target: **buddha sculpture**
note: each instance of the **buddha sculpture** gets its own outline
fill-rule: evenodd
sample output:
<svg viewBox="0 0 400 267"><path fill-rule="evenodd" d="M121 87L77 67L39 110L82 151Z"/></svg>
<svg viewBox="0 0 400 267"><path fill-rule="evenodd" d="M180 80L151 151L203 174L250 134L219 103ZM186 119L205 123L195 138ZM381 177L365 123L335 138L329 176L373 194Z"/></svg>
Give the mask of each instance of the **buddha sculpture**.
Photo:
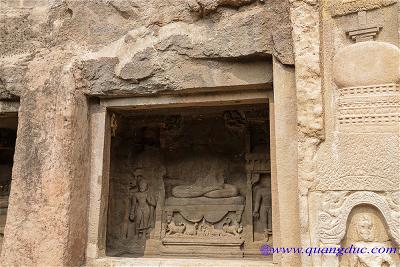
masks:
<svg viewBox="0 0 400 267"><path fill-rule="evenodd" d="M225 182L222 165L220 160L211 158L210 157L207 161L203 161L202 166L202 171L199 175L194 183L190 185L179 185L175 186L172 190L172 195L177 198L193 198L197 197L218 198L227 198L234 197L239 195L239 191L237 187L233 185L226 183Z"/></svg>
<svg viewBox="0 0 400 267"><path fill-rule="evenodd" d="M205 196L203 197L216 198L226 198L233 197L238 195L238 188L233 185L223 183L219 185L218 184L206 186L199 184L195 184L187 186L186 185L182 185L174 187L172 191L173 196L180 198L191 198Z"/></svg>

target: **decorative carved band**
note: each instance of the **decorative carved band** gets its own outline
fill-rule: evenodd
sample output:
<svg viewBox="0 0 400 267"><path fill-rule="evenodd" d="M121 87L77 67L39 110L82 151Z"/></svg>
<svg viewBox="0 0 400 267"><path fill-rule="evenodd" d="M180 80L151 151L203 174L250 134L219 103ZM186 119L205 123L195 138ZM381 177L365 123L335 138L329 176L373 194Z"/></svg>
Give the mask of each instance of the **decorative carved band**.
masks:
<svg viewBox="0 0 400 267"><path fill-rule="evenodd" d="M381 85L339 88L339 98L337 102L337 118L339 125L348 125L352 124L361 125L379 125L398 124L400 121L400 84L385 84Z"/></svg>
<svg viewBox="0 0 400 267"><path fill-rule="evenodd" d="M380 124L387 124L398 123L400 122L400 118L399 114L374 115L370 115L366 114L368 115L357 115L349 116L343 115L338 117L339 124L375 124L373 125Z"/></svg>
<svg viewBox="0 0 400 267"><path fill-rule="evenodd" d="M368 96L374 95L391 94L400 94L400 85L391 83L392 84L386 84L369 86L349 87L339 88L340 97L341 96L359 96L363 95Z"/></svg>
<svg viewBox="0 0 400 267"><path fill-rule="evenodd" d="M373 108L377 105L386 109L388 109L387 112L392 112L396 111L399 106L398 105L398 101L391 99L393 100L381 101L377 101L375 104L367 102L356 102L340 101L338 104L340 107L350 109L350 108L360 111L361 111L363 115L368 109ZM360 109L365 109L363 110L358 110Z"/></svg>

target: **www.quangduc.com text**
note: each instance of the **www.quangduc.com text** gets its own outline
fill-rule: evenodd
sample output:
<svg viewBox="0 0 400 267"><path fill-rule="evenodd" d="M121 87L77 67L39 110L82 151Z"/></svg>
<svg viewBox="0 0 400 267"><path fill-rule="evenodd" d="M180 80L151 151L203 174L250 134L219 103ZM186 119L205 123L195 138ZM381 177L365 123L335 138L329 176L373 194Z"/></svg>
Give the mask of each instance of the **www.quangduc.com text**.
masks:
<svg viewBox="0 0 400 267"><path fill-rule="evenodd" d="M305 248L299 247L270 247L269 245L265 245L260 248L261 254L265 256L276 254L305 254L309 256L313 254L335 254L336 256L340 256L346 254L396 254L398 248L392 247L375 247L371 248L365 247L357 247L352 245L349 247L309 247Z"/></svg>

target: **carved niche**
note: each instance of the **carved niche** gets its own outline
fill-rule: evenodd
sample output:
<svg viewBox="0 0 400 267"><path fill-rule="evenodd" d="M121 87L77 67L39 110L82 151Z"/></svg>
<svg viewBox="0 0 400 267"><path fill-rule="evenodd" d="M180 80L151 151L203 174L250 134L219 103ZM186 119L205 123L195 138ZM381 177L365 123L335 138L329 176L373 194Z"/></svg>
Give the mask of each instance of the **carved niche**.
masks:
<svg viewBox="0 0 400 267"><path fill-rule="evenodd" d="M127 121L119 117L117 129L113 129L115 135L112 139L111 156L109 206L107 236L107 253L111 256L118 256L129 255L140 256L153 253L157 248L160 231L161 216L164 197L164 187L163 178L166 172L163 158L160 153L160 132L158 127L148 125L132 129L130 125L122 124Z"/></svg>
<svg viewBox="0 0 400 267"><path fill-rule="evenodd" d="M262 243L268 241L272 234L272 219L269 148L269 134L267 125L267 112L263 106L245 105L235 109L223 108L207 109L150 111L145 113L122 112L112 117L112 132L110 183L107 234L107 255L114 256L179 255L186 256L244 257L246 250L254 250L260 257L258 241Z"/></svg>
<svg viewBox="0 0 400 267"><path fill-rule="evenodd" d="M321 243L326 244L340 244L345 235L347 226L347 220L350 213L353 208L359 205L370 205L376 208L382 215L388 228L388 234L395 244L400 245L400 237L399 233L400 229L400 223L399 202L400 192L391 192L384 195L372 192L358 191L360 192L340 191L325 192L321 204L321 210L319 214L319 234Z"/></svg>
<svg viewBox="0 0 400 267"><path fill-rule="evenodd" d="M366 248L370 253L361 254L362 253L346 254L342 255L340 259L340 266L349 266L353 267L358 266L366 266L370 267L375 266L397 266L396 262L399 263L398 253L389 253L390 249L396 247L387 234L386 228L382 216L378 210L372 206L368 205L359 205L352 210L349 216L347 226L347 232L342 242L342 247L348 247L353 246L355 250ZM374 249L380 249L381 253L371 253Z"/></svg>

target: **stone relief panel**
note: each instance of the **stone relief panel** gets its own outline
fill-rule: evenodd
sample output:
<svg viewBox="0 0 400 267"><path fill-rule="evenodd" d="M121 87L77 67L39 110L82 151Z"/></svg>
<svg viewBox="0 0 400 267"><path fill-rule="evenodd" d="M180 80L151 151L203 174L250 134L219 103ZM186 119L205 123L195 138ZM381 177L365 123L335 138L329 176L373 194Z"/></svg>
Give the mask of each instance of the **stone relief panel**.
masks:
<svg viewBox="0 0 400 267"><path fill-rule="evenodd" d="M258 241L268 241L270 236L272 235L272 207L271 184L271 176L265 174L263 175L259 175L258 180L254 183L253 188L253 206L254 228L254 239Z"/></svg>
<svg viewBox="0 0 400 267"><path fill-rule="evenodd" d="M111 134L112 138L111 153L110 187L107 232L107 255L137 257L151 255L167 255L232 257L261 256L258 248L272 237L272 209L269 147L268 112L264 106L252 105L244 105L237 108L213 108L173 109L160 111L152 110L145 112L117 112L111 115Z"/></svg>
<svg viewBox="0 0 400 267"><path fill-rule="evenodd" d="M351 125L358 125L362 126L367 125L396 125L399 123L400 105L399 99L400 93L400 85L393 84L383 85L360 87L341 88L340 95L341 99L338 103L338 122L340 126L344 128ZM371 102L372 98L375 102Z"/></svg>
<svg viewBox="0 0 400 267"><path fill-rule="evenodd" d="M331 191L323 194L320 208L319 219L319 232L320 242L323 244L340 244L346 233L348 217L353 208L360 205L368 205L376 208L382 216L389 236L393 243L398 246L400 243L400 215L399 211L400 205L400 191L389 193L378 193L362 191L355 192L343 191Z"/></svg>
<svg viewBox="0 0 400 267"><path fill-rule="evenodd" d="M398 47L399 41L399 28L398 1L375 0L371 1L340 1L324 1L324 7L325 11L323 20L324 36L324 52L325 63L324 76L327 86L325 96L325 101L334 105L327 105L328 122L334 124L331 131L338 131L342 133L360 132L364 133L375 132L397 132L399 127L399 70L400 52Z"/></svg>
<svg viewBox="0 0 400 267"><path fill-rule="evenodd" d="M130 204L129 219L134 225L132 234L134 235L136 239L145 239L149 238L150 231L154 228L155 216L155 208L157 203L155 198L149 188L148 183L143 176L142 169L136 169L134 173L136 180L136 185L133 185L131 189L135 190L132 195L130 200Z"/></svg>
<svg viewBox="0 0 400 267"><path fill-rule="evenodd" d="M107 228L107 246L121 248L124 253L131 253L141 255L145 253L146 246L150 249L158 244L152 240L159 236L159 232L161 213L161 209L164 198L164 187L163 178L166 172L163 158L160 154L159 141L160 130L155 127L143 127L138 131L127 137L129 141L117 137L118 133L129 131L129 127L125 124L120 124L121 118L113 116L113 121L111 131L114 135L111 149L114 160L111 162L109 206L110 216L108 216L108 224L113 226ZM122 253L119 249L113 253ZM128 150L127 142L131 146Z"/></svg>
<svg viewBox="0 0 400 267"><path fill-rule="evenodd" d="M247 255L259 255L261 247L266 244L272 245L272 201L271 178L271 160L268 154L262 151L269 151L270 147L269 142L265 141L270 139L269 132L259 119L252 121L250 133L251 133L248 151L245 156L246 162L247 187L246 198L248 199L247 203L245 216L247 222L253 222L247 225L247 234L245 238Z"/></svg>
<svg viewBox="0 0 400 267"><path fill-rule="evenodd" d="M400 164L399 160L400 154L399 146L400 146L398 134L394 133L374 134L363 134L359 133L355 134L342 134L338 133L332 141L331 146L327 147L324 155L324 160L319 160L318 171L319 183L315 189L324 191L333 190L351 190L391 191L400 189Z"/></svg>
<svg viewBox="0 0 400 267"><path fill-rule="evenodd" d="M340 33L345 33L350 43L344 39L344 35L336 37L342 44L336 43L339 47L333 59L333 66L332 70L333 78L338 90L336 97L336 116L337 128L342 132L371 132L378 126L380 132L385 131L397 131L399 127L400 109L400 91L399 86L400 78L400 51L398 47L398 14L396 14L396 1L376 1L372 4L365 1L338 1L342 4L332 2L329 8ZM380 37L381 29L385 33Z"/></svg>
<svg viewBox="0 0 400 267"><path fill-rule="evenodd" d="M334 59L333 68L334 78L339 91L336 110L337 124L339 131L344 132L370 132L378 127L380 131L394 131L398 130L400 121L400 86L399 82L400 52L399 48L391 44L381 42L367 41L354 44L339 50Z"/></svg>
<svg viewBox="0 0 400 267"><path fill-rule="evenodd" d="M355 249L367 248L369 251L376 248L389 251L388 248L396 248L396 246L390 239L387 233L385 223L380 213L374 207L367 205L360 205L353 209L349 216L347 226L347 232L343 241L342 242L342 247L349 247L353 245ZM398 266L399 260L398 253L378 253L374 254L368 253L370 254L348 254L341 256L340 262L340 266Z"/></svg>
<svg viewBox="0 0 400 267"><path fill-rule="evenodd" d="M203 157L195 158L189 161L192 165L201 158L203 163L198 162L197 164L201 164L202 169L194 178L194 182L182 181L180 184L173 186L171 192L167 193L164 207L165 217L163 226L162 241L163 245L162 252L165 254L191 254L191 246L199 246L197 253L201 255L217 253L217 251L212 252L209 248L201 248L207 244L215 248L229 244L234 247L235 245L239 256L240 254L240 247L243 243L241 236L243 226L241 225L243 212L245 203L245 199L241 193L240 186L243 190L245 176L242 169L242 179L234 183L228 175L228 163L225 159L208 154ZM175 163L184 168L188 161L184 161ZM209 160L205 160L207 156Z"/></svg>
<svg viewBox="0 0 400 267"><path fill-rule="evenodd" d="M394 0L375 0L371 1L369 0L361 1L327 1L327 8L335 23L335 29L331 29L334 31L335 41L338 44L347 45L353 42L371 40L382 41L397 45L398 45L399 36L398 29L398 1Z"/></svg>
<svg viewBox="0 0 400 267"><path fill-rule="evenodd" d="M356 190L389 191L398 190L400 181L399 165L400 149L399 143L400 115L400 57L398 23L398 5L397 1L376 0L372 1L347 1L325 1L324 6L325 10L323 22L324 34L324 54L326 68L324 74L326 82L325 94L327 121L327 134L326 141L321 145L317 155L318 167L318 183L313 189L326 191L331 190Z"/></svg>
<svg viewBox="0 0 400 267"><path fill-rule="evenodd" d="M326 139L319 147L315 160L317 164L316 184L313 188L309 202L311 226L309 230L312 245L327 248L334 248L351 244L365 245L359 242L382 244L382 247L397 247L399 243L399 210L400 167L399 162L400 96L399 92L400 76L400 59L398 23L398 1L376 0L372 1L322 0L322 48L324 87L324 109L326 113ZM312 259L314 266L391 266L393 261L385 259L354 259L346 257L329 256L314 255ZM358 235L357 228L364 228L378 229L373 238L367 241Z"/></svg>

